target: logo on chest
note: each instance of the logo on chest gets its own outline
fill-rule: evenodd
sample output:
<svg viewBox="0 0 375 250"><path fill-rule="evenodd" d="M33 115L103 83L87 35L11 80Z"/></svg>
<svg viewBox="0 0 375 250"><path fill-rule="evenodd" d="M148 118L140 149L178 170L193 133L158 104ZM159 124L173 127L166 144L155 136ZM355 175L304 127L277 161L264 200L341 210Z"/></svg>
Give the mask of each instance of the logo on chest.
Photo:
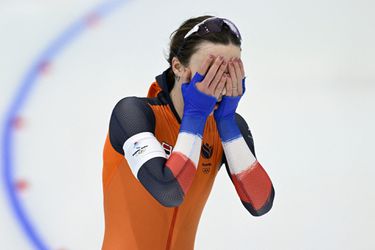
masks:
<svg viewBox="0 0 375 250"><path fill-rule="evenodd" d="M212 155L213 150L213 146L209 145L208 143L204 143L201 148L201 153L202 157L206 159L210 159Z"/></svg>

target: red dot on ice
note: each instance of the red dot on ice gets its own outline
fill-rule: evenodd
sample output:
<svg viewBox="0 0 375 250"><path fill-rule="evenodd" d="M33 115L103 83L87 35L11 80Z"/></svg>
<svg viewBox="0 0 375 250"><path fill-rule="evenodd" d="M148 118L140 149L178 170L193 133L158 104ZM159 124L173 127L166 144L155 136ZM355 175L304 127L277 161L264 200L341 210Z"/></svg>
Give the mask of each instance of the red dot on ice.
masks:
<svg viewBox="0 0 375 250"><path fill-rule="evenodd" d="M96 13L92 13L88 15L86 21L87 25L91 27L95 26L99 23L100 19L100 16Z"/></svg>
<svg viewBox="0 0 375 250"><path fill-rule="evenodd" d="M19 179L16 183L16 187L17 191L25 191L28 187L29 189L29 184L26 180L22 179L20 181Z"/></svg>
<svg viewBox="0 0 375 250"><path fill-rule="evenodd" d="M50 72L51 67L51 63L48 61L44 61L40 63L39 68L39 72L44 75Z"/></svg>
<svg viewBox="0 0 375 250"><path fill-rule="evenodd" d="M12 124L14 128L18 130L19 129L23 128L25 126L25 122L24 118L23 118L19 116L17 118L16 116L13 120L13 124Z"/></svg>

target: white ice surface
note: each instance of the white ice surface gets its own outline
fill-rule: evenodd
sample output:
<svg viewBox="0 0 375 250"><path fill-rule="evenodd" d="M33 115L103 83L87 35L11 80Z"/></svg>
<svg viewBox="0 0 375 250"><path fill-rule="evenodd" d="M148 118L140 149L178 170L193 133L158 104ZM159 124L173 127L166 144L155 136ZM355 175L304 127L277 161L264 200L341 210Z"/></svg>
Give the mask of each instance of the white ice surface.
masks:
<svg viewBox="0 0 375 250"><path fill-rule="evenodd" d="M212 14L229 18L238 24L243 37L243 58L247 75L247 92L240 104L239 111L247 121L253 133L257 157L273 181L276 193L273 209L263 217L252 217L242 205L224 169L218 175L212 192L202 215L196 238L196 250L250 249L255 250L375 250L373 235L375 228L375 189L372 183L375 177L373 150L375 119L375 32L374 1L357 1L319 0L313 1L277 0L257 1L130 1L78 37L52 61L50 73L39 78L21 112L26 124L14 137L14 161L16 178L28 180L29 186L20 196L30 218L50 248L75 250L100 249L104 226L101 179L102 151L111 111L115 103L124 96L144 96L155 76L168 67L163 55L167 52L169 34L186 18L203 14ZM96 5L98 1L1 0L0 5L0 100L1 130L4 116L25 72L43 49L72 22ZM0 249L19 250L33 249L20 228L6 198L1 175L0 206Z"/></svg>

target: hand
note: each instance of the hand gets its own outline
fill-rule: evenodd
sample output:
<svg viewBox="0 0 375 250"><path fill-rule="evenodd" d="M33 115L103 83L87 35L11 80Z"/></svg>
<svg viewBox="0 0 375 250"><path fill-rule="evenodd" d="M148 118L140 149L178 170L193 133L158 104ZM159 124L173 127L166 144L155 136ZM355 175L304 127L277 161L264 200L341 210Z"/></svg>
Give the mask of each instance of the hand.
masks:
<svg viewBox="0 0 375 250"><path fill-rule="evenodd" d="M239 102L245 91L245 87L244 70L243 64L241 60L236 58L237 59L231 59L228 64L229 74L231 76L226 79L226 95L222 99L217 110L215 110L214 115L216 121L218 122L224 119L234 119L235 112L237 108Z"/></svg>
<svg viewBox="0 0 375 250"><path fill-rule="evenodd" d="M226 66L222 57L214 58L211 56L205 60L200 69L193 77L189 83L183 83L181 87L184 103L184 111L181 123L180 130L191 134L195 134L202 137L203 132L206 120L209 115L213 110L219 96L225 87L226 77L222 78ZM190 74L190 70L187 70L183 76L183 82L188 82Z"/></svg>
<svg viewBox="0 0 375 250"><path fill-rule="evenodd" d="M219 56L214 60L214 56L210 55L203 63L200 69L197 73L201 75L201 81L196 84L197 89L206 94L216 97L217 100L225 87L226 76L224 73L227 67L227 63L223 57Z"/></svg>
<svg viewBox="0 0 375 250"><path fill-rule="evenodd" d="M244 77L244 72L243 68L242 63L239 59L232 59L229 63L229 71L230 77L228 77L226 83L226 87L227 95L223 96L218 108L214 111L214 115L218 131L221 139L223 143L228 142L235 139L240 137L241 133L235 119L235 113L239 102L245 90Z"/></svg>
<svg viewBox="0 0 375 250"><path fill-rule="evenodd" d="M184 73L183 78L182 91L184 102L184 115L189 114L208 116L212 111L221 93L225 87L226 77L225 72L227 65L223 58L219 56L215 60L213 56L209 56L204 62L198 71L189 82L190 69L187 69Z"/></svg>
<svg viewBox="0 0 375 250"><path fill-rule="evenodd" d="M226 88L226 95L229 96L241 96L244 94L245 90L245 76L243 64L241 59L237 58L233 58L229 61L228 66L230 76L231 77L227 79Z"/></svg>

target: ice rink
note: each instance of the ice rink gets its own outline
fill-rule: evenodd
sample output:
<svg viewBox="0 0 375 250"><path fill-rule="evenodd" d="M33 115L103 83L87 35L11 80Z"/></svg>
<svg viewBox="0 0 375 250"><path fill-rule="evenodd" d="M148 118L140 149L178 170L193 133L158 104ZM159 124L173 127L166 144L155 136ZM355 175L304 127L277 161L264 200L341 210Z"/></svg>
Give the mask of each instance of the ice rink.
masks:
<svg viewBox="0 0 375 250"><path fill-rule="evenodd" d="M103 147L112 110L117 101L126 96L145 96L153 79L168 67L165 57L168 52L169 35L185 20L191 17L208 14L229 18L237 24L243 37L242 53L247 79L247 91L240 103L238 112L247 120L253 134L258 159L272 179L276 194L272 210L264 216L254 217L244 208L224 168L219 173L201 218L195 244L198 250L375 250L374 234L375 230L375 162L374 158L375 124L375 2L370 0L346 1L333 0L197 1L162 1L140 0L94 1L0 0L0 158L0 250L46 249L57 250L83 250L100 249L104 230L104 218L101 179Z"/></svg>

